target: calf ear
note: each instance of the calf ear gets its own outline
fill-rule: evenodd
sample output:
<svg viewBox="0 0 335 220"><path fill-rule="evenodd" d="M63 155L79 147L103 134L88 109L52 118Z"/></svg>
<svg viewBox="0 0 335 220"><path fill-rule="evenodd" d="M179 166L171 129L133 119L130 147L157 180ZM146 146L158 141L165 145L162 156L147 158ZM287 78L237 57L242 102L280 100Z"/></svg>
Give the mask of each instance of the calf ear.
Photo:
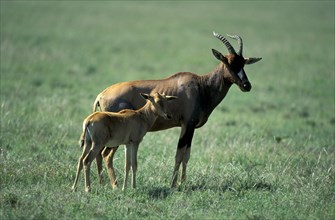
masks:
<svg viewBox="0 0 335 220"><path fill-rule="evenodd" d="M141 96L145 99L149 99L150 95L144 93L140 93Z"/></svg>
<svg viewBox="0 0 335 220"><path fill-rule="evenodd" d="M175 96L165 96L165 98L169 101L170 100L177 99L179 97Z"/></svg>
<svg viewBox="0 0 335 220"><path fill-rule="evenodd" d="M245 58L245 64L247 65L255 63L261 60L263 58Z"/></svg>
<svg viewBox="0 0 335 220"><path fill-rule="evenodd" d="M228 62L227 58L223 56L220 52L214 49L212 49L212 52L215 57L219 60L226 64L228 63Z"/></svg>

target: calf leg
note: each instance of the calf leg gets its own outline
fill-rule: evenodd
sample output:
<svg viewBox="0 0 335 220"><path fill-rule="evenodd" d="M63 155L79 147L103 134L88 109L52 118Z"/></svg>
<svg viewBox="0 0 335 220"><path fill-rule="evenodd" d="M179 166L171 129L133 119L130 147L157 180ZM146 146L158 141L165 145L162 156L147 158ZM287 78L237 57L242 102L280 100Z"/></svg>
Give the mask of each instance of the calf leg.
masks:
<svg viewBox="0 0 335 220"><path fill-rule="evenodd" d="M77 170L73 186L72 187L72 191L75 191L76 189L77 184L79 177L81 171L83 166L82 165L83 157L82 155L79 159L77 167Z"/></svg>
<svg viewBox="0 0 335 220"><path fill-rule="evenodd" d="M94 143L93 144L91 149L83 161L84 168L85 172L85 191L88 192L90 191L90 167L92 162L97 156L100 152L102 147L100 149L99 146Z"/></svg>
<svg viewBox="0 0 335 220"><path fill-rule="evenodd" d="M72 190L75 191L79 177L81 171L83 167L83 161L84 159L87 155L91 146L91 142L86 142L83 148L83 150L82 154L79 158L79 161L78 162L76 175L73 186L72 185Z"/></svg>
<svg viewBox="0 0 335 220"><path fill-rule="evenodd" d="M127 145L125 148L125 172L123 186L122 190L125 190L127 187L128 178L129 172L131 165L131 153L132 149L131 146Z"/></svg>
<svg viewBox="0 0 335 220"><path fill-rule="evenodd" d="M137 144L135 144L130 147L132 147L131 156L131 160L132 176L132 188L135 189L136 187L136 180L137 164L137 154L139 145Z"/></svg>
<svg viewBox="0 0 335 220"><path fill-rule="evenodd" d="M113 159L114 155L118 148L118 145L117 147L107 148L107 147L103 150L102 155L104 158L105 163L108 173L110 179L111 185L113 188L113 189L117 187L117 180L116 178L114 169L113 164Z"/></svg>
<svg viewBox="0 0 335 220"><path fill-rule="evenodd" d="M103 180L102 179L102 173L101 175L102 171L102 151L97 155L96 160L96 162L98 173L100 185L102 185Z"/></svg>

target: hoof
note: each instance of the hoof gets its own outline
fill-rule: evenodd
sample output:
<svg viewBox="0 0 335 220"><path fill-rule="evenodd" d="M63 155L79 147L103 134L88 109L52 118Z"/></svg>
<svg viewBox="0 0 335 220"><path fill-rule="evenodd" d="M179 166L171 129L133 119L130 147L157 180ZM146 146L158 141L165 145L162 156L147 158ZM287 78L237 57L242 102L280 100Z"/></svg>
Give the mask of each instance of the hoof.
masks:
<svg viewBox="0 0 335 220"><path fill-rule="evenodd" d="M111 183L111 185L113 189L117 189L118 188L118 184L116 180L115 182Z"/></svg>

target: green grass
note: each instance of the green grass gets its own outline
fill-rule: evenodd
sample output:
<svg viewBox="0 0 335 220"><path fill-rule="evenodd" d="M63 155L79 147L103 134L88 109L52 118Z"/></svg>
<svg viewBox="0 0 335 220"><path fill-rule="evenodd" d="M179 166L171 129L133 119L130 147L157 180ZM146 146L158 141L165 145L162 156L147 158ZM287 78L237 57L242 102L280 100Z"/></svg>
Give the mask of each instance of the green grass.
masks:
<svg viewBox="0 0 335 220"><path fill-rule="evenodd" d="M334 156L335 150L334 1L266 2L262 1L240 2L118 2L77 2L1 1L1 92L0 219L136 219L140 218L167 219L335 219L335 169ZM84 182L81 174L78 191L73 193L70 189L74 179L77 160L81 153L78 143L82 121L91 111L95 96L106 87L117 82L138 79L157 79L166 77L178 71L191 71L202 75L213 69L217 62L210 52L211 47L226 53L224 46L212 36L212 32L240 34L244 40L244 56L264 57L261 62L245 68L253 87L251 93L243 93L234 85L225 100L214 111L206 125L195 132L186 183L175 189L169 189L179 132L179 128L148 134L142 143L139 152L138 189L125 191L111 189L104 170L104 184L99 186L96 169L92 169L92 193L84 194ZM114 159L118 177L122 182L124 155L121 148Z"/></svg>

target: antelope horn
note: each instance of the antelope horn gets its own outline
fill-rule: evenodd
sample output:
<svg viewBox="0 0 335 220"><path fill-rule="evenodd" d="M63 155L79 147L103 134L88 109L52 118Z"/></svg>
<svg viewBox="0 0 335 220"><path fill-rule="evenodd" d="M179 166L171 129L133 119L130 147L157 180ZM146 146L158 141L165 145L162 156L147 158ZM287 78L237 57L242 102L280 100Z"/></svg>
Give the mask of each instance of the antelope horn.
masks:
<svg viewBox="0 0 335 220"><path fill-rule="evenodd" d="M235 50L234 49L231 44L230 44L226 38L219 34L215 32L213 32L214 37L218 38L221 42L222 41L227 48L229 53L232 54L236 54Z"/></svg>
<svg viewBox="0 0 335 220"><path fill-rule="evenodd" d="M239 47L239 49L237 53L238 55L242 56L243 48L243 42L241 37L237 35L231 35L227 34L228 37L229 35L229 37L234 39L237 40Z"/></svg>

